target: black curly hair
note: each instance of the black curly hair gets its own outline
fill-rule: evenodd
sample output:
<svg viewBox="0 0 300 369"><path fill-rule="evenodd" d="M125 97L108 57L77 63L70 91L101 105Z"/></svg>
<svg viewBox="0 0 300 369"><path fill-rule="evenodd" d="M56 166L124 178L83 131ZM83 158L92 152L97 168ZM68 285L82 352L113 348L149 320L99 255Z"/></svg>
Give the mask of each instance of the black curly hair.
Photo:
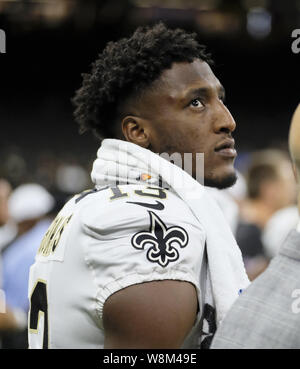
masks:
<svg viewBox="0 0 300 369"><path fill-rule="evenodd" d="M130 38L123 38L116 42L109 42L98 58L92 65L91 74L82 74L83 80L82 86L76 92L72 100L75 107L74 116L75 120L80 126L80 133L90 130L101 139L108 137L115 137L115 125L121 114L120 109L121 102L137 97L157 79L165 69L171 68L172 62L190 62L198 58L209 64L213 64L210 54L206 53L205 47L197 42L195 33L188 33L181 29L169 29L161 22L151 27L139 27Z"/></svg>

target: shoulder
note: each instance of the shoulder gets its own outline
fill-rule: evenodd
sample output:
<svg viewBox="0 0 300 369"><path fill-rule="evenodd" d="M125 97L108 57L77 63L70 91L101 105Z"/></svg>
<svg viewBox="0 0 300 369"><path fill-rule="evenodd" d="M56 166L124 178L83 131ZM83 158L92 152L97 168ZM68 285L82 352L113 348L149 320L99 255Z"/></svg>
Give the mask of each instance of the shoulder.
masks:
<svg viewBox="0 0 300 369"><path fill-rule="evenodd" d="M143 227L155 219L160 219L166 226L171 225L177 225L183 227L187 227L201 233L201 226L197 221L189 208L183 200L170 191L159 187L154 187L142 185L122 185L115 187L105 187L98 190L93 190L88 195L82 194L72 200L80 206L80 220L83 225L88 228L101 231L101 229L107 233L133 229Z"/></svg>
<svg viewBox="0 0 300 369"><path fill-rule="evenodd" d="M76 203L80 206L75 232L76 238L82 245L84 251L86 263L93 272L94 281L98 287L99 315L102 320L102 311L104 303L110 295L132 285L161 280L176 280L190 282L200 291L199 279L205 243L205 233L200 227L186 204L179 198L169 191L158 187L152 187L127 185L114 188L108 188L89 194Z"/></svg>

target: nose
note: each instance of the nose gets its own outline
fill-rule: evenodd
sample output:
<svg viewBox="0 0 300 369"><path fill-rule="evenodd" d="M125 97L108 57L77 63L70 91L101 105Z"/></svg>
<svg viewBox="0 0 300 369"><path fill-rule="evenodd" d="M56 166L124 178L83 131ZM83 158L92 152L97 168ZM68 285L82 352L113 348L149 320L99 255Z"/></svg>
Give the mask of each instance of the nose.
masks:
<svg viewBox="0 0 300 369"><path fill-rule="evenodd" d="M214 129L215 133L221 133L223 132L228 134L233 132L236 128L236 124L234 119L230 112L227 108L223 103L224 102L218 101L218 106L216 110L216 118L214 121Z"/></svg>

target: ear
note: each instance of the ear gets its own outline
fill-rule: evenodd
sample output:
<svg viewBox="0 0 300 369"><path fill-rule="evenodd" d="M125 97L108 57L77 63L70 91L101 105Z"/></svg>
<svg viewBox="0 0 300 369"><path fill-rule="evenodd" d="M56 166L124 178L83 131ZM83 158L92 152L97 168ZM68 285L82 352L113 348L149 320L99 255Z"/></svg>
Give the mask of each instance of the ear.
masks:
<svg viewBox="0 0 300 369"><path fill-rule="evenodd" d="M142 147L147 148L150 146L150 140L148 129L148 125L146 120L142 118L134 116L126 116L122 121L122 130L123 134L127 141L134 143Z"/></svg>

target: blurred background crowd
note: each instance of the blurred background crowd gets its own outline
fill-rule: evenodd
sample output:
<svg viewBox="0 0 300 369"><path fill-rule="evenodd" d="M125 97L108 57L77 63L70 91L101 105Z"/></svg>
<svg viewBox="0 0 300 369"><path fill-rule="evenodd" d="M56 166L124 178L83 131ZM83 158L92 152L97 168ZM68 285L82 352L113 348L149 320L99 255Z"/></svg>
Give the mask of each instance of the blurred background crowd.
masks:
<svg viewBox="0 0 300 369"><path fill-rule="evenodd" d="M6 54L0 54L0 237L1 262L0 287L5 293L6 305L5 312L0 310L0 339L2 348L27 348L26 330L27 314L29 308L27 294L28 272L44 234L57 212L71 196L91 187L90 171L99 143L90 133L80 136L72 117L72 107L70 100L81 81L81 73L88 71L90 64L108 41L130 35L137 26L163 21L170 27L179 27L198 33L200 42L207 46L215 61L214 72L226 88L226 102L237 123L235 137L238 154L236 165L239 176L235 186L225 191L211 190L225 213L240 246L249 278L253 280L263 271L274 256L287 234L297 224L296 187L287 146L288 129L292 114L299 102L299 55L292 52L292 31L300 27L300 0L120 0L0 0L0 28L6 32Z"/></svg>

